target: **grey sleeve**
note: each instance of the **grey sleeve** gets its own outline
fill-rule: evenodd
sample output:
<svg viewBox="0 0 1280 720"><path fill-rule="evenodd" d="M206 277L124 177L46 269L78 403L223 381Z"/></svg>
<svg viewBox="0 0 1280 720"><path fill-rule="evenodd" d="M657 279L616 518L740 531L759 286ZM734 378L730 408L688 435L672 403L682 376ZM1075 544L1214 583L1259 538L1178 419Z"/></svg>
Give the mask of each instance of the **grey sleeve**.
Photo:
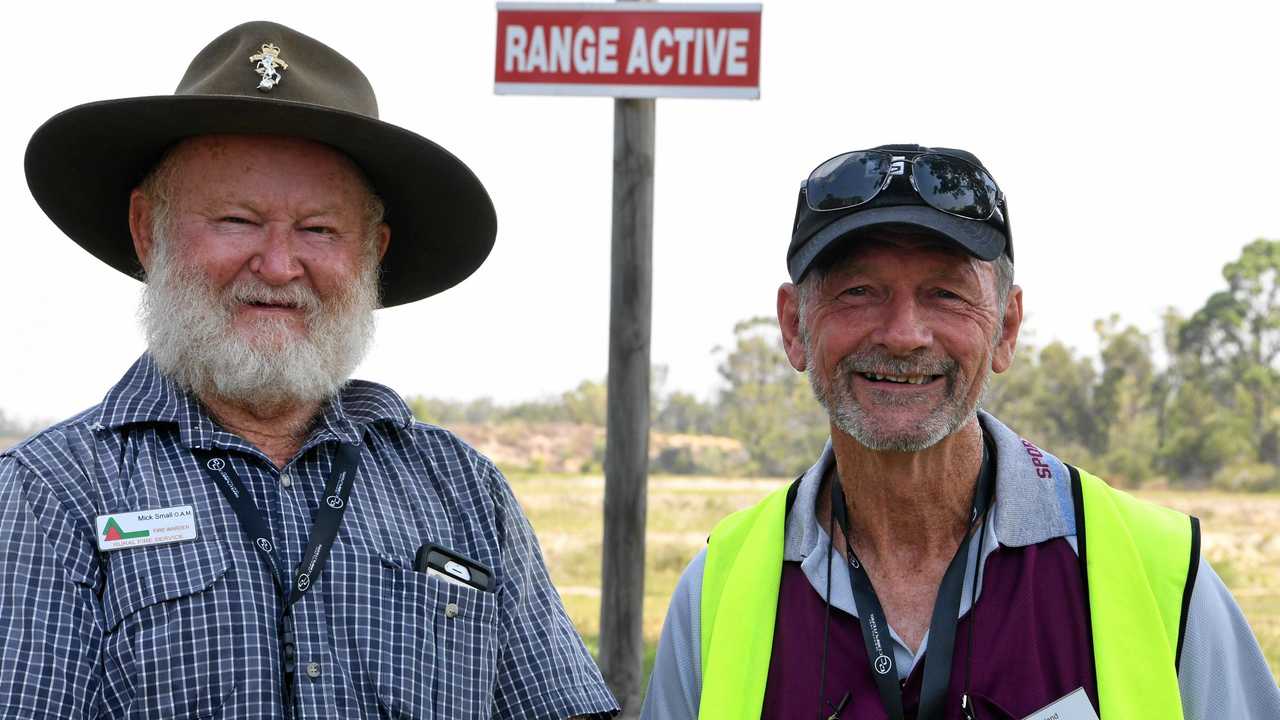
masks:
<svg viewBox="0 0 1280 720"><path fill-rule="evenodd" d="M683 573L673 594L660 638L655 661L641 713L641 720L698 720L701 687L700 646L701 642L700 623L701 588L706 550L705 546L693 559Z"/></svg>
<svg viewBox="0 0 1280 720"><path fill-rule="evenodd" d="M1231 718L1235 720L1273 720L1280 717L1280 691L1256 640L1241 610L1222 581L1203 557L1197 573L1189 608L1179 670L1179 681L1185 720L1208 720L1212 718Z"/></svg>

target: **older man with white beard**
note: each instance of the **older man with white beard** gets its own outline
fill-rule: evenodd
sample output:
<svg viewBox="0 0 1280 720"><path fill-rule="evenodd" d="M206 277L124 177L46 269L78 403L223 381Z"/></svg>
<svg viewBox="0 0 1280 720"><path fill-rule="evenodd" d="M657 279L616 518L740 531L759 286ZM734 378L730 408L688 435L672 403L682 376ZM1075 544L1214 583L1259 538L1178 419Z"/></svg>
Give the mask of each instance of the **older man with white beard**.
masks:
<svg viewBox="0 0 1280 720"><path fill-rule="evenodd" d="M27 151L28 181L41 208L75 241L118 270L146 275L141 314L149 349L99 404L0 455L0 718L283 718L288 717L557 718L611 715L617 708L554 591L531 530L502 474L490 462L443 429L417 423L396 392L349 377L370 343L375 308L424 298L463 280L486 258L496 233L492 206L480 182L461 162L428 140L378 120L371 87L356 67L325 45L280 25L256 21L231 29L197 54L175 95L94 103L59 114L36 132Z"/></svg>
<svg viewBox="0 0 1280 720"><path fill-rule="evenodd" d="M720 522L681 578L669 608L641 717L654 720L870 718L930 720L1267 719L1280 717L1280 694L1253 635L1230 594L1201 555L1197 520L1135 499L1040 449L977 407L989 375L1009 369L1023 315L1022 290L1013 284L1013 252L1006 199L979 159L964 150L890 145L839 154L815 168L801 188L787 261L790 279L777 290L778 318L787 359L806 374L830 421L831 438L814 465L789 486Z"/></svg>

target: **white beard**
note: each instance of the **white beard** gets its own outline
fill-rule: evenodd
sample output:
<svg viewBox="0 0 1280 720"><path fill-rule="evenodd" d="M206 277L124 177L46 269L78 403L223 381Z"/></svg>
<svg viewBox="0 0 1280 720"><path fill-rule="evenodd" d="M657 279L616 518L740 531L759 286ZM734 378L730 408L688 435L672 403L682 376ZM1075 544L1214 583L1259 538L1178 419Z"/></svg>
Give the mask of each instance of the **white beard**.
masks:
<svg viewBox="0 0 1280 720"><path fill-rule="evenodd" d="M364 355L372 339L375 326L373 311L379 306L377 256L369 252L353 285L324 302L311 289L297 282L278 288L254 281L238 281L220 291L212 288L200 269L185 264L172 247L176 238L167 237L157 222L155 252L138 312L151 354L160 371L197 397L214 397L261 414L277 412L295 404L323 401L336 396ZM290 303L305 310L305 333L301 335L279 318L259 319L248 332L233 325L234 306L245 301Z"/></svg>

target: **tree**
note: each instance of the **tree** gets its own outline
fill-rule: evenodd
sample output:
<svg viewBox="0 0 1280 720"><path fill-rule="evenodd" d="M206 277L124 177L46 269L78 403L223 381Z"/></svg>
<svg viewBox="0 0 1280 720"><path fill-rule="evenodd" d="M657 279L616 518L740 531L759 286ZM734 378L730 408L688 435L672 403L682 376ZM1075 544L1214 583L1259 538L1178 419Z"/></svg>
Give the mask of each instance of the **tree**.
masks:
<svg viewBox="0 0 1280 720"><path fill-rule="evenodd" d="M1056 341L1039 349L1029 344L1020 345L1013 364L1006 372L991 379L981 404L1020 434L1039 445L1049 448L1063 459L1087 466L1095 466L1094 458L1102 440L1093 418L1092 396L1096 373L1089 358L1078 358L1073 350Z"/></svg>
<svg viewBox="0 0 1280 720"><path fill-rule="evenodd" d="M1156 474L1154 465L1158 444L1157 417L1156 370L1152 355L1150 339L1135 326L1130 325L1121 329L1119 316L1113 314L1110 318L1094 323L1100 346L1101 373L1093 395L1093 413L1101 455L1097 472L1103 472L1111 479L1137 485Z"/></svg>
<svg viewBox="0 0 1280 720"><path fill-rule="evenodd" d="M491 398L480 398L468 401L454 401L422 396L411 396L406 398L406 402L415 417L424 422L441 425L456 423L484 423L495 420L500 411Z"/></svg>
<svg viewBox="0 0 1280 720"><path fill-rule="evenodd" d="M726 385L719 394L719 433L741 440L752 460L754 472L776 476L794 476L812 464L829 433L829 423L824 411L814 399L805 377L791 368L782 350L780 336L775 320L767 317L755 317L738 323L734 329L736 340L734 348L726 354L718 370Z"/></svg>
<svg viewBox="0 0 1280 720"><path fill-rule="evenodd" d="M655 430L666 432L690 434L711 434L714 430L716 419L716 408L709 403L705 403L692 394L678 391L670 394L660 405L654 419Z"/></svg>
<svg viewBox="0 0 1280 720"><path fill-rule="evenodd" d="M1222 268L1227 288L1214 294L1178 330L1178 352L1184 361L1182 394L1187 393L1190 399L1181 403L1202 413L1197 426L1213 420L1206 434L1213 437L1232 432L1244 432L1244 444L1237 438L1224 439L1194 463L1201 472L1219 472L1231 462L1272 465L1280 463L1280 346L1280 241L1259 239L1244 247L1240 257ZM1185 441L1170 457L1185 462Z"/></svg>
<svg viewBox="0 0 1280 720"><path fill-rule="evenodd" d="M575 423L599 426L603 427L606 423L606 387L602 382L583 380L575 390L565 392L561 397L561 403L564 409L564 420Z"/></svg>

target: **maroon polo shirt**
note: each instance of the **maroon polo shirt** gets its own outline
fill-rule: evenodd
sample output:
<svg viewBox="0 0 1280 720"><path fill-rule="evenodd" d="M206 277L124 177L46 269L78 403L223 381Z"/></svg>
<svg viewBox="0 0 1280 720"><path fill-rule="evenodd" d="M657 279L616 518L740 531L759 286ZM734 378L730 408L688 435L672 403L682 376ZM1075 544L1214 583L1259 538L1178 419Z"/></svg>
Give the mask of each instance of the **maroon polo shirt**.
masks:
<svg viewBox="0 0 1280 720"><path fill-rule="evenodd" d="M989 555L983 572L981 593L976 604L958 623L948 698L944 704L946 720L961 720L961 696L967 686L980 720L1017 720L1082 686L1096 709L1098 704L1086 592L1077 555L1065 538L1056 538L1026 547L999 547ZM826 607L822 594L815 590L797 562L784 562L771 659L762 714L763 720L828 717L847 691L852 698L839 717L843 720L880 720L888 717L879 696L863 643L858 619L832 606L824 698L820 716L816 708L822 675L823 630ZM916 718L924 666L928 659L928 649L902 685L904 712L908 720Z"/></svg>

